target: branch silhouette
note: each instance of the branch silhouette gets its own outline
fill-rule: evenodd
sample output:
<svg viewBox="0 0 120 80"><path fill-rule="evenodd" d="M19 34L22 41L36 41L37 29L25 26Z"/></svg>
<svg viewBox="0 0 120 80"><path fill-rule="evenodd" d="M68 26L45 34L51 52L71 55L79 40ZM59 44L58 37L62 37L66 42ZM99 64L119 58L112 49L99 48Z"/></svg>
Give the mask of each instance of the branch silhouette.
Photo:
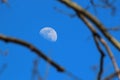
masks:
<svg viewBox="0 0 120 80"><path fill-rule="evenodd" d="M43 58L44 60L50 64L59 71L62 72L66 71L64 69L64 68L59 65L53 61L48 57L45 55L43 55L45 54L36 48L36 47L29 43L22 40L10 37L4 36L5 35L0 35L0 40L2 40L7 43L10 42L21 45L28 48L29 49L34 52L39 56Z"/></svg>
<svg viewBox="0 0 120 80"><path fill-rule="evenodd" d="M58 1L66 5L70 8L71 8L75 11L77 16L81 19L82 19L82 20L87 26L89 28L93 35L93 37L99 52L100 52L101 56L100 61L100 69L98 75L97 80L101 80L102 78L103 68L104 62L104 58L105 54L99 45L99 41L102 45L103 43L103 45L109 56L114 67L116 73L117 72L119 71L119 68L117 64L113 54L111 50L105 41L95 29L93 26L96 26L99 31L114 45L119 51L120 49L120 43L112 36L107 32L109 31L105 31L106 29L101 22L98 21L96 17L93 16L88 12L81 7L79 6L75 3L70 0L60 0ZM117 75L120 80L120 76L118 73Z"/></svg>
<svg viewBox="0 0 120 80"><path fill-rule="evenodd" d="M98 73L97 80L101 80L103 71L104 64L104 60L105 54L103 50L101 48L99 44L100 41L102 44L103 40L99 34L97 32L93 26L87 19L88 18L86 18L81 14L78 13L79 16L87 26L90 30L92 33L95 43L97 48L100 53L101 57L100 56L100 61L99 68L100 68Z"/></svg>
<svg viewBox="0 0 120 80"><path fill-rule="evenodd" d="M109 31L105 31L106 29L104 25L94 16L92 15L80 6L70 0L57 0L60 2L64 4L75 11L78 16L77 12L78 13L80 13L81 14L91 21L97 28L109 41L120 51L120 45L119 41L114 38L114 37L110 35L111 34L107 32Z"/></svg>

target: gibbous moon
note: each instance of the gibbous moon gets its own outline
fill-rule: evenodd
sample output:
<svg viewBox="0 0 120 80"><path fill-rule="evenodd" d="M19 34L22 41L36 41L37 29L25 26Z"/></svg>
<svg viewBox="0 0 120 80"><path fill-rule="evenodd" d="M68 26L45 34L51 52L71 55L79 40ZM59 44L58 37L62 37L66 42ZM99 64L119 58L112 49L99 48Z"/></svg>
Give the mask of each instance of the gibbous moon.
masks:
<svg viewBox="0 0 120 80"><path fill-rule="evenodd" d="M57 33L53 28L49 27L45 27L41 29L40 32L41 36L42 36L46 39L53 42L56 42L57 38Z"/></svg>

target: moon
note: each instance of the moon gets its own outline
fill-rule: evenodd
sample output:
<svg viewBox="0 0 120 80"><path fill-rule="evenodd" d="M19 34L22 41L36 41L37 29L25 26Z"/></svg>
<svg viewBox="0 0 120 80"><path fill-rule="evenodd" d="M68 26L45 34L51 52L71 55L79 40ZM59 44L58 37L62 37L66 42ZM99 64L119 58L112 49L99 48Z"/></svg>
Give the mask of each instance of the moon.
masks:
<svg viewBox="0 0 120 80"><path fill-rule="evenodd" d="M45 27L40 30L40 35L46 39L53 42L56 42L57 38L57 32L55 31L56 30L50 27Z"/></svg>

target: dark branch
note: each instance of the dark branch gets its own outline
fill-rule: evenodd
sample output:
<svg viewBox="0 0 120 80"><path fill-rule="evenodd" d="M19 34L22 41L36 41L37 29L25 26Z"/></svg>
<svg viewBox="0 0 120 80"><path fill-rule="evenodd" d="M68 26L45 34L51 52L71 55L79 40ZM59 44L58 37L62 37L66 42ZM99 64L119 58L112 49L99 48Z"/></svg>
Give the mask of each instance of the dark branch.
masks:
<svg viewBox="0 0 120 80"><path fill-rule="evenodd" d="M97 79L100 80L101 80L103 71L105 70L103 68L104 64L104 60L105 54L101 48L99 44L98 37L94 35L93 35L95 43L96 43L97 48L101 55L100 59L100 63L99 67L100 65L100 70L99 70Z"/></svg>
<svg viewBox="0 0 120 80"><path fill-rule="evenodd" d="M101 57L100 58L100 63L99 67L100 69L99 70L97 79L100 80L101 80L103 71L104 63L104 58L105 54L101 48L98 43L98 40L102 43L101 41L103 39L101 37L97 32L93 26L90 22L91 21L86 20L88 19L83 16L83 15L78 12L77 14L83 21L85 23L92 33L97 47L99 52L100 52ZM99 39L100 39L100 40L99 40Z"/></svg>
<svg viewBox="0 0 120 80"><path fill-rule="evenodd" d="M65 71L64 68L63 68L49 58L45 55L42 53L44 52L42 52L35 47L31 44L27 42L14 38L10 37L7 37L3 35L0 35L0 40L2 40L6 42L10 42L18 44L28 48L29 49L34 52L39 56L41 57L50 64L58 70L58 71L63 72Z"/></svg>

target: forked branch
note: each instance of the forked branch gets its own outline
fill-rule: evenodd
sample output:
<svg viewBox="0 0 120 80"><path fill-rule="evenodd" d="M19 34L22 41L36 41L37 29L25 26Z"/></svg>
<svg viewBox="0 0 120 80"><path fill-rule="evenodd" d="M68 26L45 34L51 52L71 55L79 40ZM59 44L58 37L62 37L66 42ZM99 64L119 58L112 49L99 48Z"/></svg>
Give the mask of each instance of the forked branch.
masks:
<svg viewBox="0 0 120 80"><path fill-rule="evenodd" d="M80 6L70 0L60 0L58 1L64 4L75 11L77 14L78 12L83 15L93 23L98 29L99 31L100 29L101 33L113 44L120 52L120 44L118 40L117 40L112 36L107 32L109 31L105 31L106 29L101 22L97 19L95 19L97 18L93 16L88 12Z"/></svg>

